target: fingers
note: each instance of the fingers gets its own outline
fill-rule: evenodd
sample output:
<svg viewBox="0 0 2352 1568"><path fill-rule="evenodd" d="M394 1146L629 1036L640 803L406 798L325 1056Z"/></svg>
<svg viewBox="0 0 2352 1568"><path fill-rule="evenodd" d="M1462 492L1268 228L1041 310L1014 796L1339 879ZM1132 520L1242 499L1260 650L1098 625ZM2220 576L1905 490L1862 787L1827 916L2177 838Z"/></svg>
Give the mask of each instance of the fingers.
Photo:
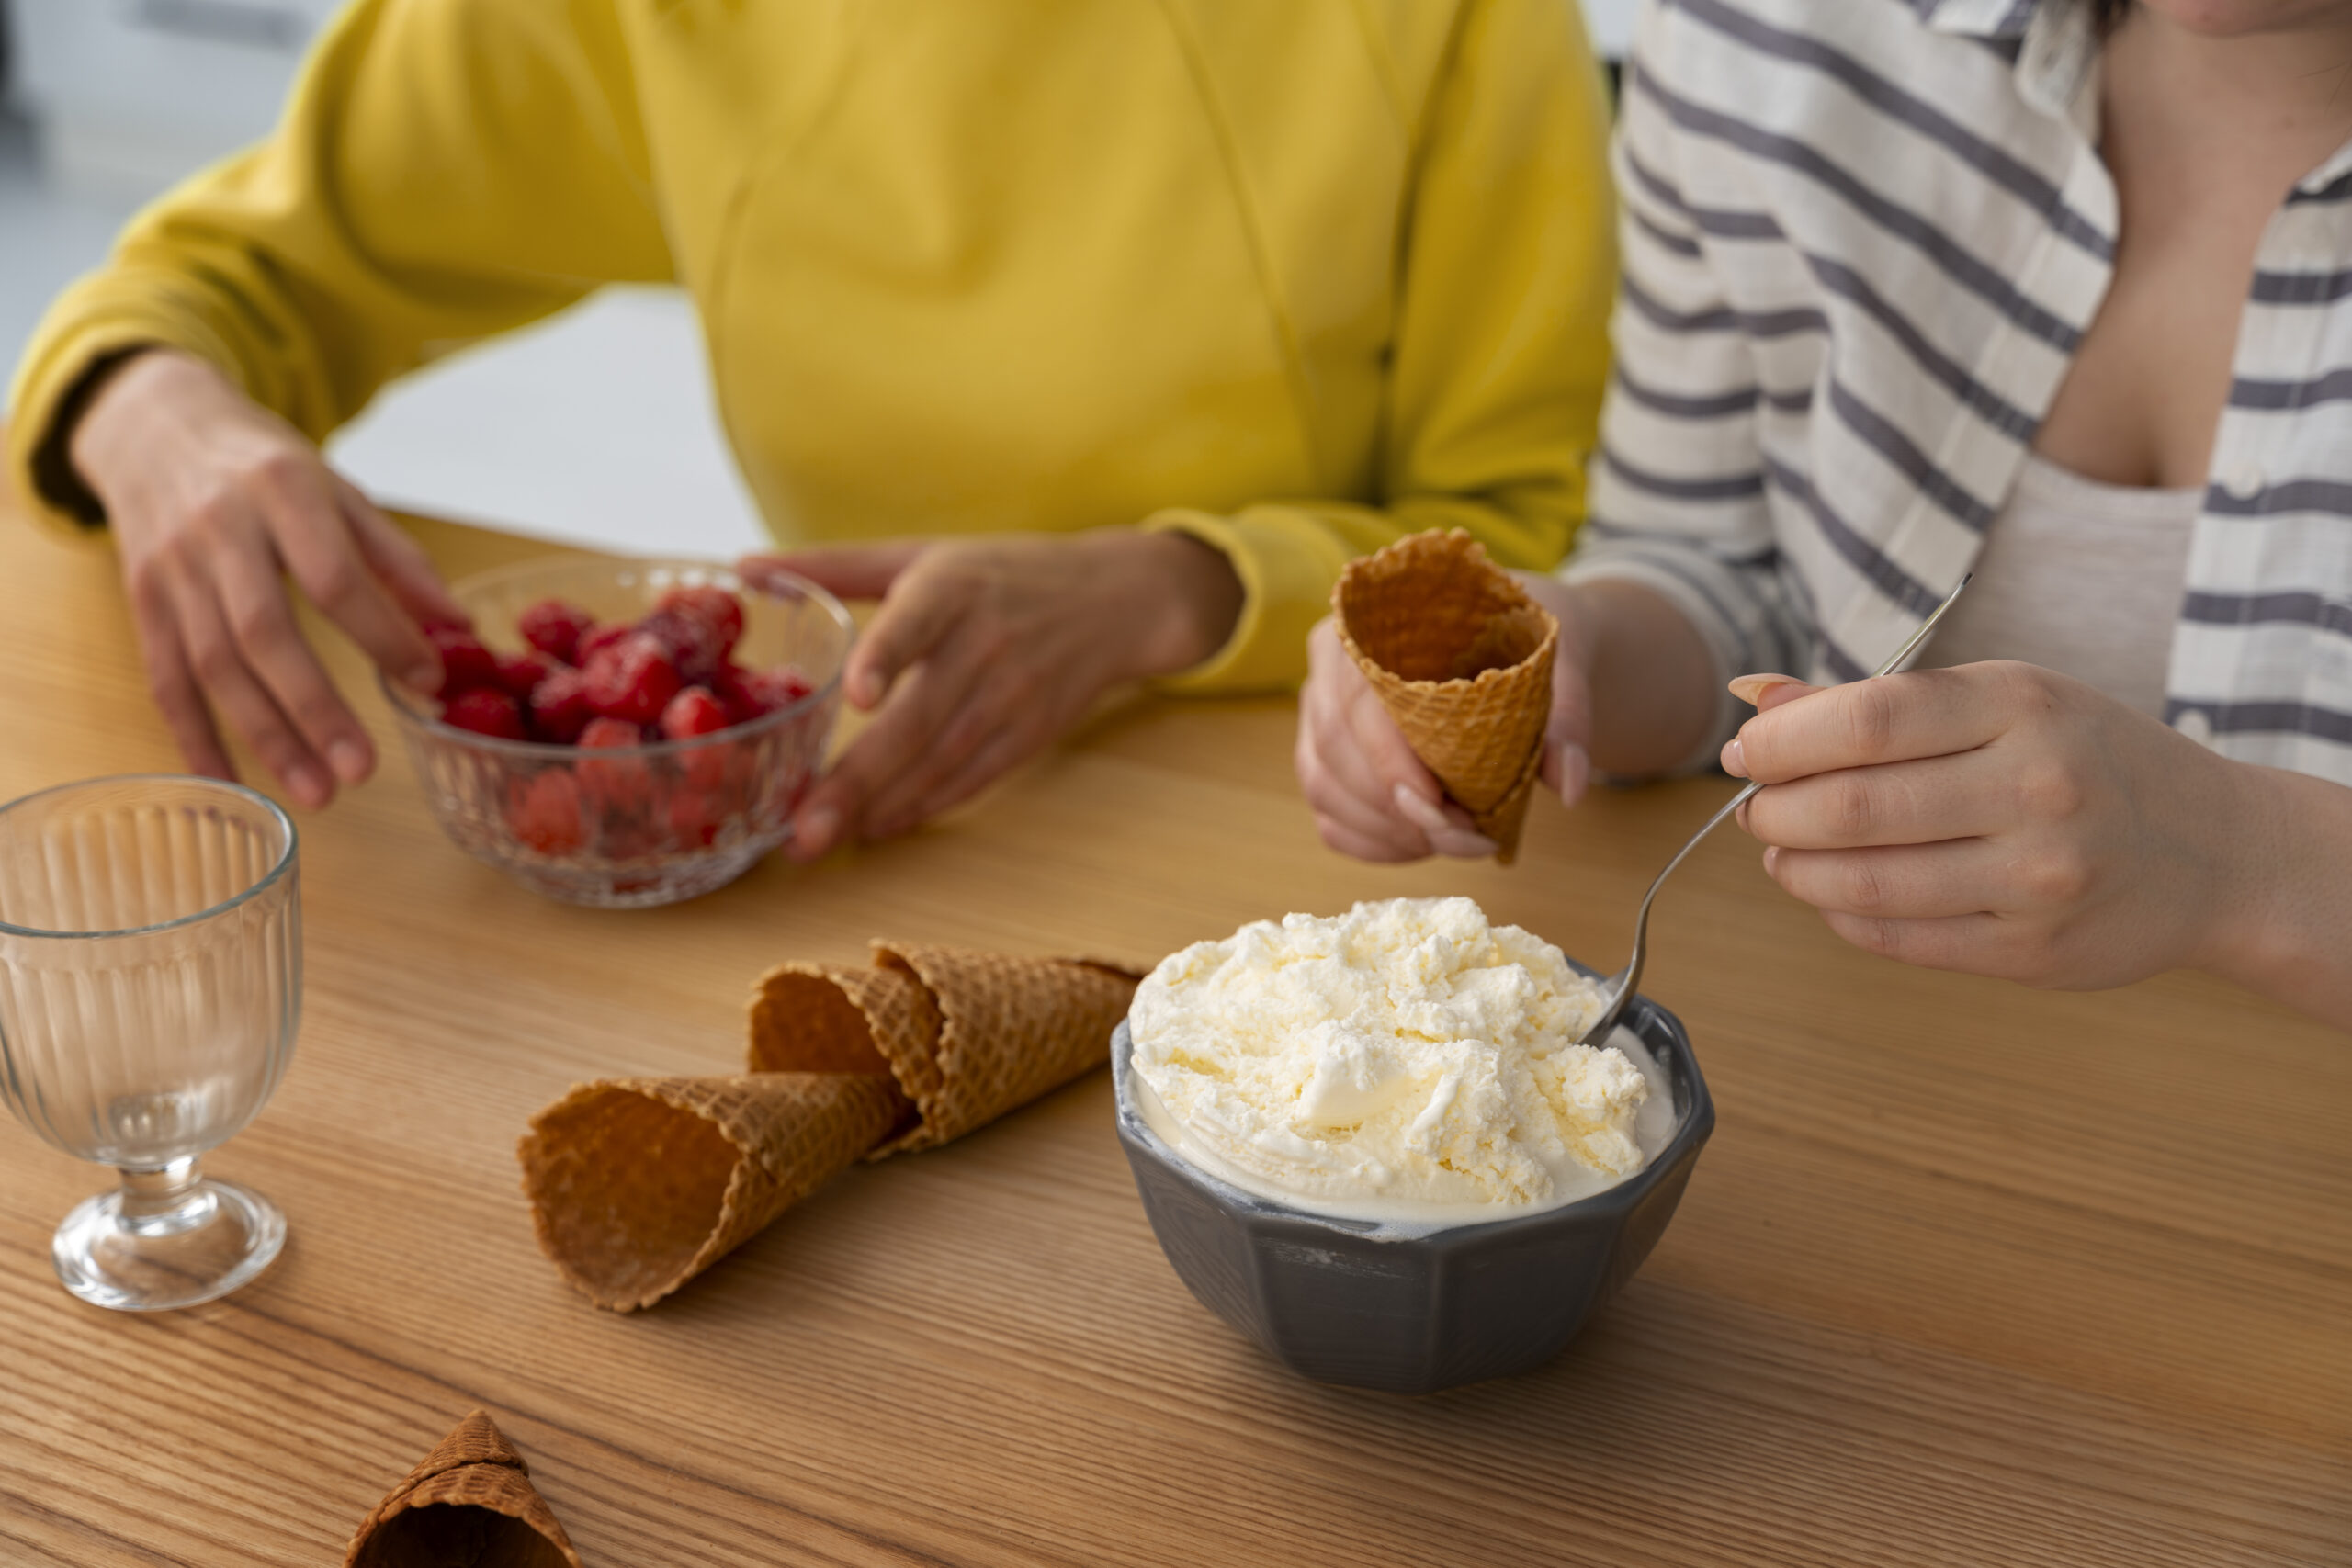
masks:
<svg viewBox="0 0 2352 1568"><path fill-rule="evenodd" d="M973 605L973 594L951 574L915 568L899 575L885 595L879 611L857 640L844 667L844 691L851 703L870 710L910 667L927 659ZM963 650L963 658L985 663L1005 649L975 645Z"/></svg>
<svg viewBox="0 0 2352 1568"><path fill-rule="evenodd" d="M180 573L171 579L171 603L189 669L230 728L242 736L266 766L306 808L322 807L334 794L333 775L288 721L274 698L254 678L214 594L209 581Z"/></svg>
<svg viewBox="0 0 2352 1568"><path fill-rule="evenodd" d="M364 561L413 622L422 626L470 625L470 617L442 582L421 545L371 502L356 485L328 470L342 512ZM400 666L379 660L379 667L423 691L435 690L440 677L438 660L426 642L428 665L410 671L416 680L401 675Z"/></svg>
<svg viewBox="0 0 2352 1568"><path fill-rule="evenodd" d="M181 633L168 591L153 575L138 575L132 582L130 599L150 691L190 772L233 782L238 774L220 740L201 692L189 668Z"/></svg>
<svg viewBox="0 0 2352 1568"><path fill-rule="evenodd" d="M2023 775L1996 748L1980 750L1883 766L1846 768L1772 784L1751 798L1738 817L1742 828L1766 843L1798 850L1821 850L1923 843L1994 834L2020 818L2018 794Z"/></svg>
<svg viewBox="0 0 2352 1568"><path fill-rule="evenodd" d="M1026 717L993 731L952 773L900 815L883 820L875 830L878 837L899 832L934 817L978 794L1000 776L1043 750L1052 738L1053 727Z"/></svg>
<svg viewBox="0 0 2352 1568"><path fill-rule="evenodd" d="M1747 721L1724 750L1723 766L1735 775L1773 783L1839 769L1935 756L1970 750L1993 739L2006 727L2005 703L1980 671L1993 667L1965 667L1958 670L1932 670L1855 682L1788 698Z"/></svg>
<svg viewBox="0 0 2352 1568"><path fill-rule="evenodd" d="M755 586L773 580L778 571L788 571L814 582L844 600L881 599L897 579L926 548L924 541L902 541L883 544L812 547L784 552L746 556L738 561L737 573L743 581Z"/></svg>
<svg viewBox="0 0 2352 1568"><path fill-rule="evenodd" d="M1396 812L1420 829L1431 848L1438 853L1457 858L1483 858L1496 852L1498 846L1477 829L1469 814L1452 802L1430 801L1402 783L1392 791Z"/></svg>
<svg viewBox="0 0 2352 1568"><path fill-rule="evenodd" d="M1005 761L988 770L973 789L1016 759L1043 745L1059 729L1062 714L1047 708L1035 684L1016 671L989 665L972 657L969 637L952 636L922 661L906 682L907 695L940 705L938 714L922 718L932 727L919 739L902 768L879 784L860 813L860 830L866 837L888 837L909 829L944 807L943 788L984 751ZM902 699L894 697L885 713L895 711ZM922 692L913 690L917 674L922 678Z"/></svg>
<svg viewBox="0 0 2352 1568"><path fill-rule="evenodd" d="M2044 908L2055 898L2069 901L2088 888L2088 868L2056 851L2030 858L1993 840L1964 839L1943 843L1852 850L1790 850L1775 846L1765 852L1766 871L1790 894L1826 912L1895 920L1933 919L1981 913L2008 913Z"/></svg>
<svg viewBox="0 0 2352 1568"><path fill-rule="evenodd" d="M1540 779L1568 806L1574 806L1589 785L1590 773L1589 746L1591 728L1589 682L1582 667L1570 657L1566 639L1563 637L1554 667L1551 709L1547 719Z"/></svg>
<svg viewBox="0 0 2352 1568"><path fill-rule="evenodd" d="M1938 919L1900 919L1825 911L1824 919L1841 939L1873 954L1919 967L1963 971L2034 984L2045 979L2041 964L2000 916L1984 912Z"/></svg>
<svg viewBox="0 0 2352 1568"><path fill-rule="evenodd" d="M251 547L224 552L216 562L214 584L221 615L243 663L313 756L325 760L339 783L351 785L365 779L375 765L375 751L367 732L341 697L298 628L273 558L257 540Z"/></svg>
<svg viewBox="0 0 2352 1568"><path fill-rule="evenodd" d="M1345 852L1386 862L1421 858L1435 849L1475 854L1470 840L1483 841L1464 814L1444 805L1442 788L1412 751L1326 621L1315 627L1309 637L1310 677L1302 693L1295 763L1304 794L1328 844Z"/></svg>
<svg viewBox="0 0 2352 1568"><path fill-rule="evenodd" d="M913 766L947 716L962 699L973 677L972 667L929 660L910 673L872 724L853 742L796 814L789 855L797 862L819 858L867 821L872 805L895 779Z"/></svg>
<svg viewBox="0 0 2352 1568"><path fill-rule="evenodd" d="M1737 699L1747 704L1762 713L1818 689L1795 677L1769 672L1738 676L1728 682L1728 690Z"/></svg>

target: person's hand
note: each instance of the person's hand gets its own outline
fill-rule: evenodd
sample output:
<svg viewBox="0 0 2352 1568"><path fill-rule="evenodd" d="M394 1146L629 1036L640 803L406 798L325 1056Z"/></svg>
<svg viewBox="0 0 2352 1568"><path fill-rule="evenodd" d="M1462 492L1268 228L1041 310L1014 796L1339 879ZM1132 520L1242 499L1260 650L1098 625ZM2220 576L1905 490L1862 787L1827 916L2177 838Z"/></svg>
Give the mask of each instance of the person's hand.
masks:
<svg viewBox="0 0 2352 1568"><path fill-rule="evenodd" d="M1328 618L1315 626L1308 642L1310 673L1301 692L1295 768L1323 841L1336 851L1372 862L1409 862L1433 853L1474 859L1494 854L1497 845L1476 830L1469 814L1446 797L1441 785L1412 750L1375 693L1341 645L1334 623ZM1550 577L1517 573L1527 592L1560 619L1561 630L1553 677L1553 705L1544 741L1542 781L1572 806L1589 780L1589 699L1585 669L1589 654L1571 591Z"/></svg>
<svg viewBox="0 0 2352 1568"><path fill-rule="evenodd" d="M2236 765L2081 682L2021 662L1986 662L1816 689L1783 676L1742 677L1732 689L1760 709L1722 752L1726 772L1768 784L1739 813L1743 827L1766 844L1765 868L1784 889L1817 908L1838 936L1871 952L1916 964L1989 975L2047 987L2094 988L2120 985L2171 967L2209 965L2245 906L2244 870L2228 835L2246 816Z"/></svg>
<svg viewBox="0 0 2352 1568"><path fill-rule="evenodd" d="M856 708L879 711L797 810L788 853L799 862L818 858L848 837L882 838L904 831L969 796L1057 738L1112 686L1196 665L1224 644L1240 611L1241 585L1221 552L1184 536L1110 527L1069 536L1008 536L954 541L820 547L746 558L739 570L752 584L778 567L800 574L846 599L881 599L881 607L854 646L842 673L844 694Z"/></svg>
<svg viewBox="0 0 2352 1568"><path fill-rule="evenodd" d="M376 748L299 631L282 577L291 580L385 671L426 692L439 685L440 661L419 624L465 621L414 542L330 468L301 434L250 400L213 367L186 354L160 349L142 352L113 372L69 435L73 465L105 508L119 557L150 688L190 769L227 780L236 775L205 699L304 807L319 807L373 771Z"/></svg>

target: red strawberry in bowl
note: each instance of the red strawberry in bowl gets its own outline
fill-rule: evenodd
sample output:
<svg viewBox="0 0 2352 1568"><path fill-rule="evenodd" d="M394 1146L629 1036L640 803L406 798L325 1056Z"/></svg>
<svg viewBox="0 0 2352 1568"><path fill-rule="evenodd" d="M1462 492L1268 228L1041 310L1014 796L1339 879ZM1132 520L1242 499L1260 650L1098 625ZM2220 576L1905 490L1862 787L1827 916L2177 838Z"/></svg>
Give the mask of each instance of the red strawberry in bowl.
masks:
<svg viewBox="0 0 2352 1568"><path fill-rule="evenodd" d="M494 655L498 685L522 703L526 703L538 683L556 670L557 660L535 649L518 653Z"/></svg>
<svg viewBox="0 0 2352 1568"><path fill-rule="evenodd" d="M596 716L588 695L585 676L576 669L563 667L553 670L532 691L529 701L530 724L537 739L556 744L571 744L578 741L583 729Z"/></svg>
<svg viewBox="0 0 2352 1568"><path fill-rule="evenodd" d="M670 589L657 603L657 610L672 612L702 624L715 633L718 657L724 660L741 638L744 626L744 615L741 604L733 594L714 586L695 585Z"/></svg>
<svg viewBox="0 0 2352 1568"><path fill-rule="evenodd" d="M517 621L517 629L529 647L557 661L574 664L581 660L579 643L596 628L594 617L585 610L556 597L539 601L522 611Z"/></svg>
<svg viewBox="0 0 2352 1568"><path fill-rule="evenodd" d="M426 629L425 635L439 656L444 674L439 695L453 695L475 688L499 685L498 662L470 628L455 626L437 626Z"/></svg>
<svg viewBox="0 0 2352 1568"><path fill-rule="evenodd" d="M520 709L514 697L504 691L486 686L479 686L458 693L444 705L442 715L444 722L455 728L502 739L521 740L526 738Z"/></svg>
<svg viewBox="0 0 2352 1568"><path fill-rule="evenodd" d="M580 783L569 768L558 766L527 777L509 780L507 824L520 842L542 854L560 855L574 852L586 843L587 830Z"/></svg>
<svg viewBox="0 0 2352 1568"><path fill-rule="evenodd" d="M657 637L634 632L595 653L582 669L590 705L599 716L641 726L654 724L683 684L669 649Z"/></svg>

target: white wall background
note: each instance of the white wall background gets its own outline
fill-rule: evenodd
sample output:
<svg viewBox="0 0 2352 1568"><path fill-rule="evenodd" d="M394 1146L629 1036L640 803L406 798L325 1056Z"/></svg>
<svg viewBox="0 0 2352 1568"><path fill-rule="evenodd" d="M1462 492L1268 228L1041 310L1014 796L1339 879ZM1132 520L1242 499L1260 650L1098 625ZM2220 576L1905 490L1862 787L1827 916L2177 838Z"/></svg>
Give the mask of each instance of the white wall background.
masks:
<svg viewBox="0 0 2352 1568"><path fill-rule="evenodd" d="M389 503L586 544L727 557L763 538L754 509L719 435L692 307L673 290L610 289L549 322L454 356L395 385L329 446L332 457L358 482ZM11 362L47 299L74 275L94 264L132 206L205 162L266 133L304 46L339 0L6 0L17 51L11 98L35 134L0 127L0 349ZM1582 0L1598 49L1622 55L1638 0Z"/></svg>

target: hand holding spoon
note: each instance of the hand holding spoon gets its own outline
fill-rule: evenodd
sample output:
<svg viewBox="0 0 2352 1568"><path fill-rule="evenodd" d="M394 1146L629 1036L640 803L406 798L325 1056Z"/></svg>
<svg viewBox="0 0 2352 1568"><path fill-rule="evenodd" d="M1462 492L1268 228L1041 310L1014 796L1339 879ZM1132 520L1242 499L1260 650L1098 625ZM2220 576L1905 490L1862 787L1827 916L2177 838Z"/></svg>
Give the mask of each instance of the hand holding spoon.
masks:
<svg viewBox="0 0 2352 1568"><path fill-rule="evenodd" d="M1604 1045L1634 996L1645 964L1647 924L1651 908L1664 882L1702 840L1763 786L1759 782L1751 782L1706 821L1668 862L1651 883L1639 908L1631 955L1625 967L1611 978L1603 1010L1596 1022L1583 1033L1577 1043ZM1899 670L1926 640L1971 581L1973 573L1964 576L1912 635L1866 679L1879 678Z"/></svg>

